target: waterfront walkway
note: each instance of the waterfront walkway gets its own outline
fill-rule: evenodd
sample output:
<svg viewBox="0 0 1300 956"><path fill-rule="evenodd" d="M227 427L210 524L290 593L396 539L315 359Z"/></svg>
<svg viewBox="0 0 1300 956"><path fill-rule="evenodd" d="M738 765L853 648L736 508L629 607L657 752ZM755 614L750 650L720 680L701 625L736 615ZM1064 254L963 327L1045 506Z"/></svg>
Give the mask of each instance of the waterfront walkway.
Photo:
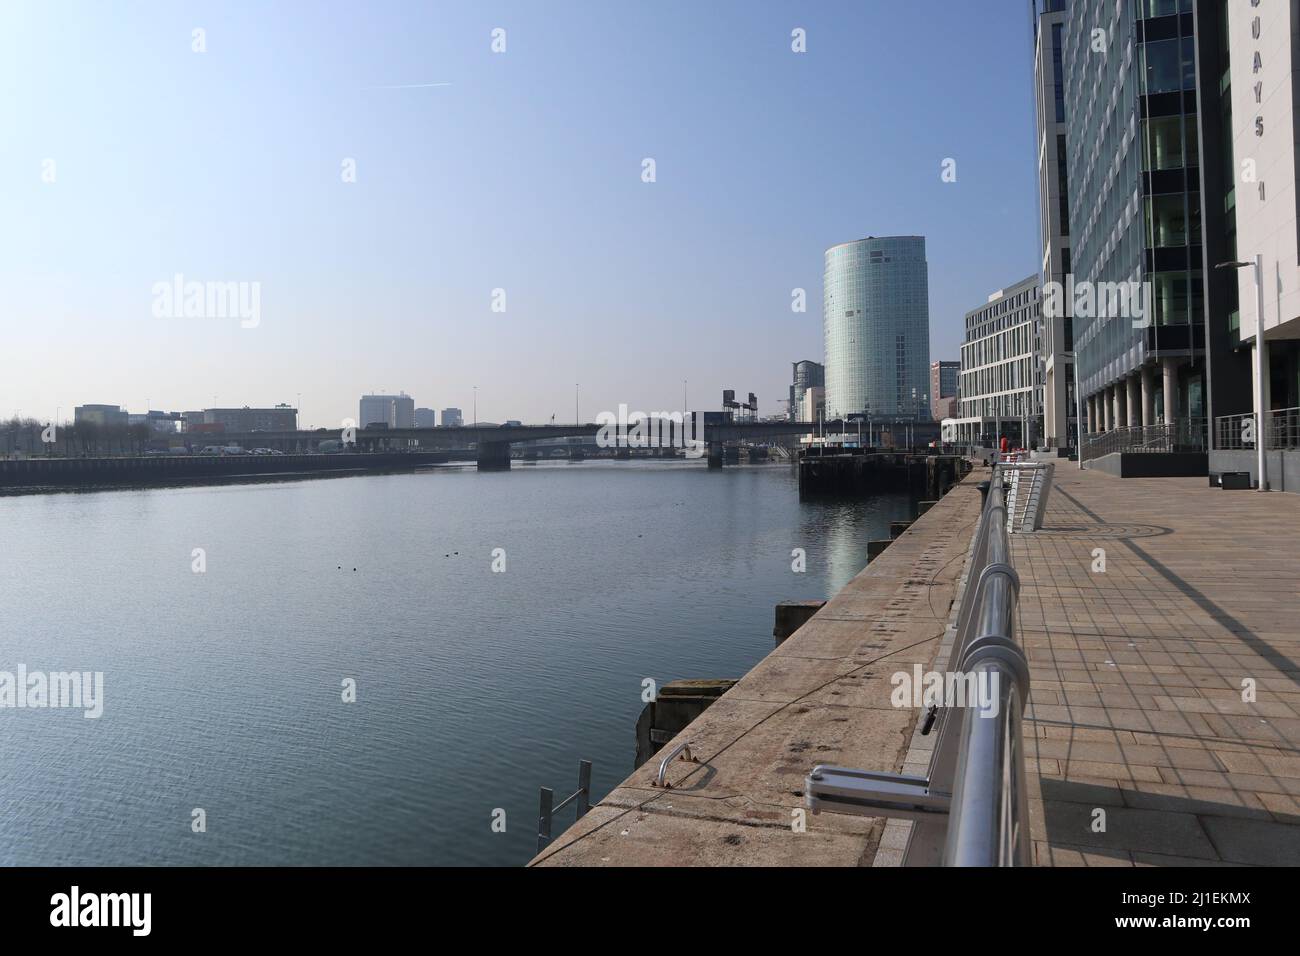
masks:
<svg viewBox="0 0 1300 956"><path fill-rule="evenodd" d="M1042 531L1012 537L1013 561L1022 581L1017 636L1031 663L1032 689L1025 727L1035 860L1038 865L1300 864L1300 519L1300 495L1211 489L1204 478L1122 479L1060 463ZM1105 810L1105 832L1094 830L1097 809ZM1243 681L1253 682L1254 700L1243 701ZM1105 571L1100 568L1094 549L1104 549Z"/></svg>
<svg viewBox="0 0 1300 956"><path fill-rule="evenodd" d="M1022 579L1016 633L1032 665L1032 690L1024 727L1036 865L1298 864L1300 856L1300 495L1214 490L1202 479L1119 479L1061 462L1042 531L1012 537L1013 561ZM980 506L974 483L990 475L978 468L801 628L676 739L689 739L701 764L673 763L668 775L678 789L651 788L657 761L642 767L537 858L545 865L897 865L909 824L833 814L808 815L806 833L792 828L792 811L803 806L803 776L817 762L870 769L924 772L928 737L914 736L918 710L890 705L891 674L934 662Z"/></svg>
<svg viewBox="0 0 1300 956"><path fill-rule="evenodd" d="M688 738L699 764L673 761L667 774L675 789L654 789L658 758L644 765L538 855L537 865L868 865L874 859L883 828L882 820L832 814L806 815L806 831L797 831L795 809L802 813L804 776L819 762L859 767L901 769L919 711L890 705L890 675L932 661L942 637L979 511L980 495L971 480L954 488L787 640L764 659L661 752ZM629 751L634 729L628 725ZM773 638L756 633L755 641Z"/></svg>

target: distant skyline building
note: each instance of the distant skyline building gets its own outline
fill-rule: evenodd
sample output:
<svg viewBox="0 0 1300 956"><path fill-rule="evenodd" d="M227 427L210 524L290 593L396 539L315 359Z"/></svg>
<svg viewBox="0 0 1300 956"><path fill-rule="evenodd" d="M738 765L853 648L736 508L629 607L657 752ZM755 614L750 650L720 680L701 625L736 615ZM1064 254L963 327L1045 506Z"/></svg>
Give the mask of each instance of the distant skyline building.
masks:
<svg viewBox="0 0 1300 956"><path fill-rule="evenodd" d="M458 427L464 424L462 409L455 407L447 407L442 410L441 417L441 423L442 427Z"/></svg>
<svg viewBox="0 0 1300 956"><path fill-rule="evenodd" d="M959 393L960 361L940 361L930 363L930 406L933 419L937 421L957 415L957 398Z"/></svg>
<svg viewBox="0 0 1300 956"><path fill-rule="evenodd" d="M403 392L394 395L386 394L377 394L363 395L360 400L358 424L362 429L371 424L386 425L390 428L409 428L415 425L415 408L413 399Z"/></svg>
<svg viewBox="0 0 1300 956"><path fill-rule="evenodd" d="M434 409L423 407L417 407L414 411L414 425L418 428L431 428L436 427L437 418L437 414Z"/></svg>
<svg viewBox="0 0 1300 956"><path fill-rule="evenodd" d="M789 392L788 415L790 420L797 420L805 391L810 387L825 387L825 367L820 363L809 360L802 360L793 363L792 385Z"/></svg>
<svg viewBox="0 0 1300 956"><path fill-rule="evenodd" d="M810 386L804 391L799 410L800 416L799 421L814 422L825 419L825 388L821 386Z"/></svg>
<svg viewBox="0 0 1300 956"><path fill-rule="evenodd" d="M1039 276L1035 274L989 296L987 303L966 313L959 388L959 411L951 437L956 443L993 445L1003 434L1029 448L1041 432L1036 375L1038 360L1035 345L1035 328L1038 324L1041 298Z"/></svg>
<svg viewBox="0 0 1300 956"><path fill-rule="evenodd" d="M89 404L74 407L74 423L78 425L85 423L101 426L125 426L129 424L129 413L118 405L96 404Z"/></svg>
<svg viewBox="0 0 1300 956"><path fill-rule="evenodd" d="M830 247L825 253L823 313L825 354L825 407L828 420L861 413L877 421L929 419L929 308L928 275L924 236L870 237Z"/></svg>
<svg viewBox="0 0 1300 956"><path fill-rule="evenodd" d="M1059 283L1064 287L1071 269L1067 127L1064 62L1064 39L1069 0L1037 0L1034 27L1034 82L1036 101L1036 152L1038 168L1041 267L1042 281ZM1045 309L1040 319L1038 373L1041 383L1044 426L1043 445L1050 447L1074 447L1077 441L1077 421L1073 382L1073 357L1074 340L1071 303L1065 301L1058 316Z"/></svg>
<svg viewBox="0 0 1300 956"><path fill-rule="evenodd" d="M232 432L275 431L292 431L297 429L297 409L284 403L270 408L255 408L247 406L240 408L209 408L203 410L203 425L221 425L223 430Z"/></svg>

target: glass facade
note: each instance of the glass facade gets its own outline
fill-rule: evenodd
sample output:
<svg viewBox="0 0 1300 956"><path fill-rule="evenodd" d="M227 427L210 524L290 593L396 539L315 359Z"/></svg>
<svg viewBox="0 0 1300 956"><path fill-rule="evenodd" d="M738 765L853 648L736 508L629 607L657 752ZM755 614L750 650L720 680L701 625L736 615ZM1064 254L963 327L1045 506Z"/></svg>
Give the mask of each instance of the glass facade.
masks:
<svg viewBox="0 0 1300 956"><path fill-rule="evenodd" d="M826 414L829 419L860 413L877 420L929 419L929 335L928 274L924 236L869 238L835 246L825 252L823 313L824 317Z"/></svg>
<svg viewBox="0 0 1300 956"><path fill-rule="evenodd" d="M791 421L798 420L799 413L807 390L814 387L825 387L825 370L822 364L809 360L803 360L792 363L793 368L792 383L789 392L788 416Z"/></svg>
<svg viewBox="0 0 1300 956"><path fill-rule="evenodd" d="M1077 283L1149 282L1148 315L1075 315L1073 325L1081 389L1086 397L1119 382L1147 363L1167 356L1196 359L1202 345L1203 303L1201 181L1198 166L1196 46L1191 0L1141 0L1116 4L1071 3L1064 35L1069 206L1073 276Z"/></svg>

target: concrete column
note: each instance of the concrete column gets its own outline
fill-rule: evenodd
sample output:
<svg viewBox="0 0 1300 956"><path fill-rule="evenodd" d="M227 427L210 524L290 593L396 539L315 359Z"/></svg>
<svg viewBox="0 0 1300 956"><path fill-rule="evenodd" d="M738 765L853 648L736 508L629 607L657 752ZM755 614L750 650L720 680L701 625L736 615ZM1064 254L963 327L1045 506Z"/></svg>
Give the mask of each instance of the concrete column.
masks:
<svg viewBox="0 0 1300 956"><path fill-rule="evenodd" d="M1154 415L1154 394L1153 371L1151 366L1144 364L1141 369L1140 374L1141 402L1141 419L1140 424L1144 426L1151 426L1155 424Z"/></svg>
<svg viewBox="0 0 1300 956"><path fill-rule="evenodd" d="M1140 377L1136 372L1128 376L1126 380L1127 390L1126 400L1127 412L1127 424L1131 427L1141 426L1140 402L1139 393Z"/></svg>
<svg viewBox="0 0 1300 956"><path fill-rule="evenodd" d="M1179 414L1177 360L1173 358L1165 358L1162 364L1163 381L1164 423L1171 424L1177 421Z"/></svg>
<svg viewBox="0 0 1300 956"><path fill-rule="evenodd" d="M479 442L477 449L477 467L479 471L494 470L509 470L511 466L510 451L510 444L506 442Z"/></svg>

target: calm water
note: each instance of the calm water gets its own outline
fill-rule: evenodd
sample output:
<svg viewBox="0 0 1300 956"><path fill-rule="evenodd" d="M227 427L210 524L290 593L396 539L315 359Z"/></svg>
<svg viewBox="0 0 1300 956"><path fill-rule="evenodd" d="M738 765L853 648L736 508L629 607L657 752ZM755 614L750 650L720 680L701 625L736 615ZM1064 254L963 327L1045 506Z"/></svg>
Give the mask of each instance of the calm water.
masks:
<svg viewBox="0 0 1300 956"><path fill-rule="evenodd" d="M456 467L409 475L0 498L1 669L104 671L104 713L95 721L74 710L0 709L0 864L522 864L533 854L539 784L566 796L575 786L579 758L593 759L597 797L630 773L643 678L739 677L771 649L772 606L779 600L827 597L864 566L866 544L910 508L901 495L858 504L801 504L789 466L744 466L709 472L700 463L589 463L521 466L497 475ZM807 574L792 574L790 551L807 550ZM207 833L191 833L192 809L206 810ZM494 548L505 548L506 573L490 571ZM206 574L191 571L194 548L206 550ZM506 810L506 833L490 830L494 808ZM357 702L341 701L345 678L356 679ZM573 817L557 816L557 835Z"/></svg>

